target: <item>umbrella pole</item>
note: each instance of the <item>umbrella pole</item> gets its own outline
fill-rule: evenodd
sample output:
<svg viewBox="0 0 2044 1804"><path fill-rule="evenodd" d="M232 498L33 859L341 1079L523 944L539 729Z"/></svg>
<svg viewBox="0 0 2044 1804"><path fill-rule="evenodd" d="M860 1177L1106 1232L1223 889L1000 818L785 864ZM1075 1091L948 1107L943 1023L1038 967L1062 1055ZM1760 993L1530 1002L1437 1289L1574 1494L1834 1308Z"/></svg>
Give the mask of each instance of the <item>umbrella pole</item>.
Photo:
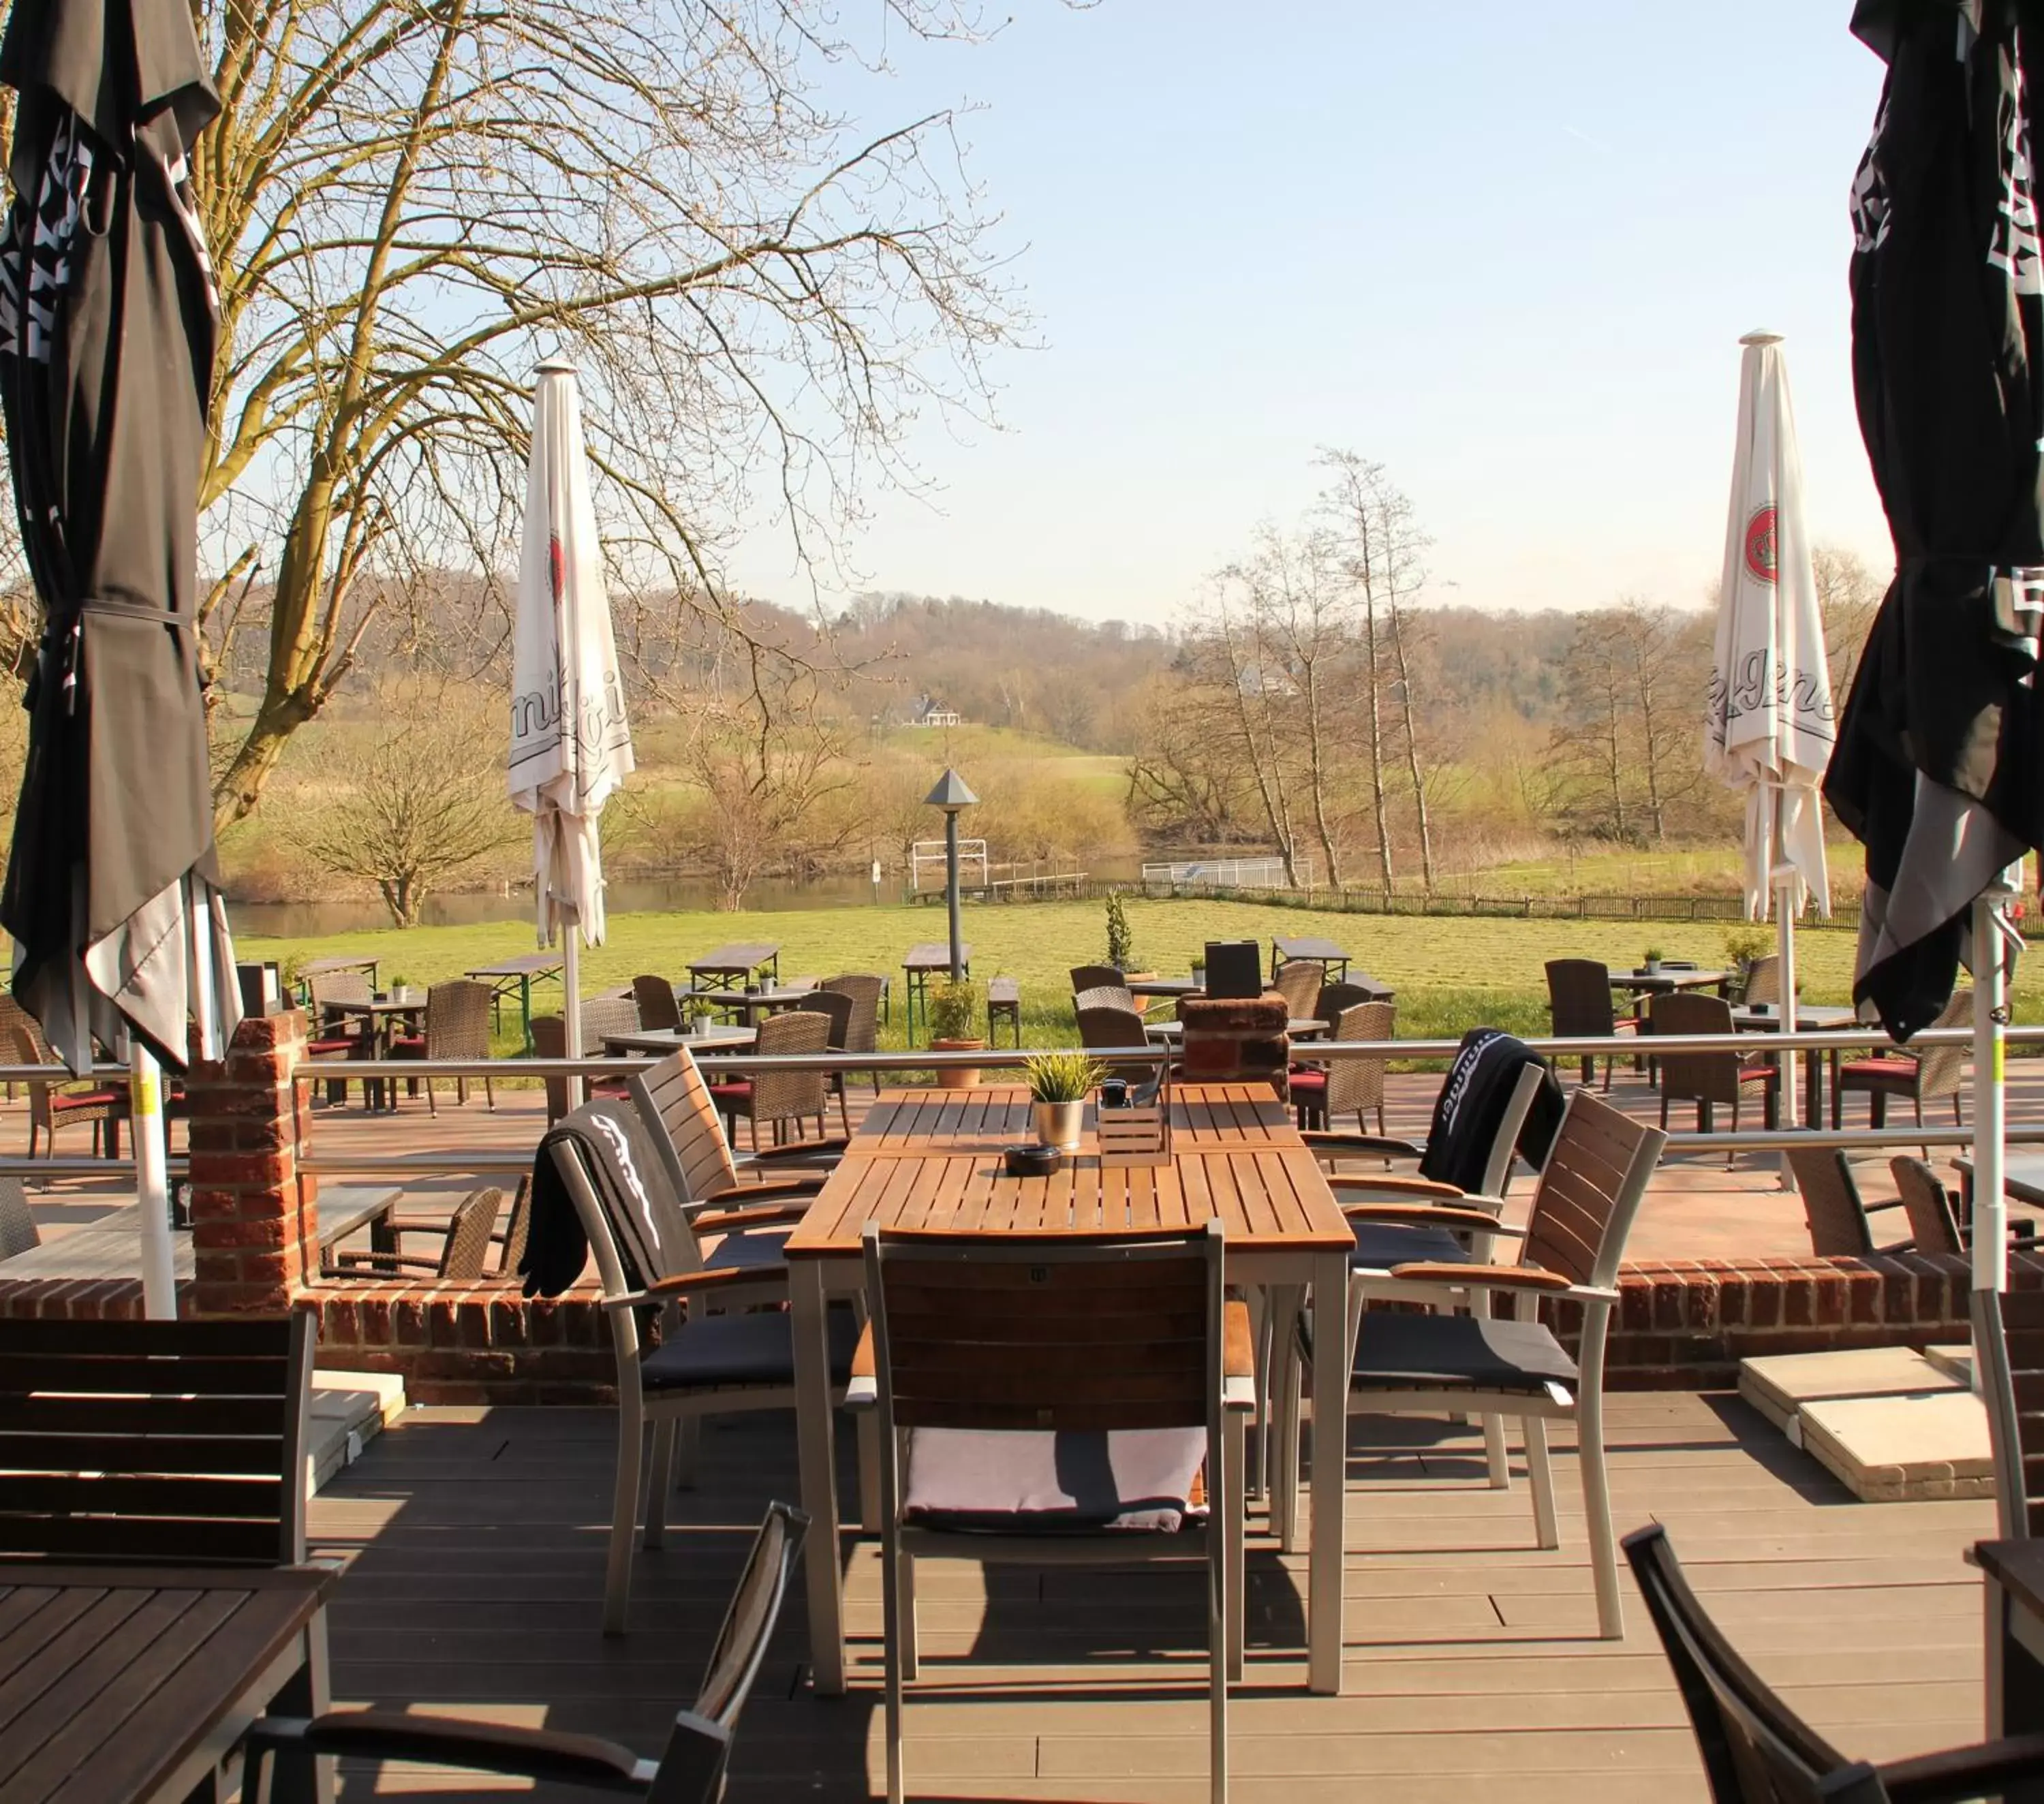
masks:
<svg viewBox="0 0 2044 1804"><path fill-rule="evenodd" d="M1795 950L1795 919L1798 884L1797 873L1787 858L1785 816L1788 798L1785 785L1773 790L1770 838L1771 866L1776 919L1781 998L1778 1006L1781 1033L1792 1034L1796 1027L1799 1009ZM1778 1111L1781 1125L1791 1129L1801 1126L1799 1055L1792 1047L1783 1047L1779 1061ZM1796 1188L1786 1152L1780 1156L1779 1183L1785 1192Z"/></svg>
<svg viewBox="0 0 2044 1804"><path fill-rule="evenodd" d="M563 972L565 1042L567 1057L578 1060L584 1056L580 1015L579 950L581 939L579 909L573 902L559 901L555 904L563 935ZM578 1075L571 1078L568 1092L572 1105L578 1107L589 1099L586 1080Z"/></svg>
<svg viewBox="0 0 2044 1804"><path fill-rule="evenodd" d="M153 1051L131 1034L129 1057L130 1128L136 1164L140 1226L140 1247L146 1316L151 1319L174 1319L177 1314L175 1276L170 1229L166 1136L160 1067Z"/></svg>
<svg viewBox="0 0 2044 1804"><path fill-rule="evenodd" d="M2012 889L1999 878L1974 900L1972 926L1974 985L1973 1061L1976 1117L1972 1176L1973 1284L1975 1290L2005 1290L2007 1284L2006 1206L2004 1167L2005 1112L2004 1024L2007 1015L2006 970L2002 945L2001 911Z"/></svg>

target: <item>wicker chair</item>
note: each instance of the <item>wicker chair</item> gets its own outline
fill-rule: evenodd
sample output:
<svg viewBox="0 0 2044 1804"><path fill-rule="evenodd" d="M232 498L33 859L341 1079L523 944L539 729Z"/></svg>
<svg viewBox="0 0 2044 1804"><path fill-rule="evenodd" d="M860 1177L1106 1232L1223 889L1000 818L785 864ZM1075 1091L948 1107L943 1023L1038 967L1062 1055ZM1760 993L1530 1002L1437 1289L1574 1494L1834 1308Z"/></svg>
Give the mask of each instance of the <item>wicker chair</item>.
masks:
<svg viewBox="0 0 2044 1804"><path fill-rule="evenodd" d="M759 1150L759 1124L763 1121L772 1125L775 1145L784 1141L786 1123L796 1123L798 1138L809 1117L815 1116L820 1138L826 1134L824 1116L829 1088L827 1073L820 1070L763 1071L750 1078L731 1078L712 1082L709 1088L734 1146L739 1119L748 1122L753 1150ZM824 1015L797 1008L769 1018L760 1026L755 1050L763 1057L826 1052L831 1023Z"/></svg>
<svg viewBox="0 0 2044 1804"><path fill-rule="evenodd" d="M1354 1111L1358 1130L1367 1132L1365 1111L1374 1111L1378 1135L1385 1134L1385 1061L1360 1058L1331 1061L1326 1066L1296 1069L1289 1078L1290 1095L1302 1128L1331 1129L1337 1119ZM1371 1002L1355 1004L1342 1012L1333 1025L1332 1038L1340 1042L1385 1042L1394 1038L1396 1010L1393 1003Z"/></svg>
<svg viewBox="0 0 2044 1804"><path fill-rule="evenodd" d="M128 1117L129 1102L124 1091L100 1086L92 1080L74 1084L67 1079L52 1081L30 1079L27 1084L29 1125L28 1157L36 1157L39 1138L48 1140L47 1153L55 1155L54 1135L60 1127L91 1126L94 1153L113 1158L120 1156L119 1123ZM14 1063L60 1065L33 1019L24 1014L21 1024L13 1029L10 1057Z"/></svg>
<svg viewBox="0 0 2044 1804"><path fill-rule="evenodd" d="M337 1254L332 1276L356 1277L422 1276L443 1281L472 1282L484 1277L503 1196L502 1190L493 1187L475 1189L457 1204L446 1224L394 1223L401 1235L405 1232L436 1231L442 1234L441 1250L436 1258L409 1256L400 1252L351 1251Z"/></svg>
<svg viewBox="0 0 2044 1804"><path fill-rule="evenodd" d="M1913 1105L1916 1125L1923 1126L1926 1100L1949 1096L1952 1101L1955 1125L1964 1126L1961 1093L1965 1065L1971 1049L1962 1044L1927 1047L1918 1054L1896 1050L1872 1058L1846 1061L1835 1069L1831 1094L1834 1125L1842 1123L1843 1096L1849 1092L1862 1091L1869 1096L1870 1125L1877 1129L1885 1127L1887 1100L1892 1096L1908 1098ZM1968 987L1959 989L1931 1024L1935 1030L1963 1027L1971 1019L1974 992Z"/></svg>
<svg viewBox="0 0 2044 1804"><path fill-rule="evenodd" d="M1660 1125L1666 1129L1671 1102L1689 1100L1696 1105L1698 1132L1710 1132L1712 1107L1720 1104L1730 1105L1733 1132L1738 1130L1742 1096L1749 1085L1762 1087L1766 1127L1777 1125L1780 1089L1780 1068L1764 1055L1750 1063L1735 1051L1659 1054L1661 1102ZM1671 1035L1732 1034L1731 1005L1721 997L1678 992L1658 998L1654 1006L1653 1023L1655 1033ZM1736 1152L1727 1154L1728 1165L1736 1158Z"/></svg>
<svg viewBox="0 0 2044 1804"><path fill-rule="evenodd" d="M531 1027L534 1057L547 1060L565 1059L567 1055L565 1020L560 1015L535 1016ZM566 1115L575 1105L570 1099L571 1080L564 1077L549 1077L543 1080L547 1099L548 1118L550 1124ZM592 1095L617 1097L625 1094L624 1079L591 1079L590 1086ZM584 1053L590 1045L589 1009L595 1004L585 1004L582 1011Z"/></svg>
<svg viewBox="0 0 2044 1804"><path fill-rule="evenodd" d="M1108 1050L1147 1047L1148 1042L1143 1016L1132 1009L1111 1006L1081 1007L1076 1011L1082 1046L1089 1050Z"/></svg>
<svg viewBox="0 0 2044 1804"><path fill-rule="evenodd" d="M1601 1038L1641 1031L1638 1016L1617 1017L1612 1004L1608 966L1597 961L1572 958L1550 961L1545 965L1553 1033L1557 1037ZM1585 1084L1595 1081L1596 1057L1590 1054L1581 1060L1581 1078ZM1604 1060L1604 1089L1609 1091L1613 1060Z"/></svg>
<svg viewBox="0 0 2044 1804"><path fill-rule="evenodd" d="M887 983L883 977L862 973L841 973L818 985L819 990L847 995L853 999L854 1008L846 1031L843 1050L851 1053L871 1053L877 1050L880 1011ZM876 1069L865 1074L877 1095L881 1087L881 1074Z"/></svg>
<svg viewBox="0 0 2044 1804"><path fill-rule="evenodd" d="M1952 1197L1931 1166L1921 1158L1900 1155L1890 1160L1890 1169L1910 1224L1915 1250L1921 1253L1962 1256L1968 1251Z"/></svg>
<svg viewBox="0 0 2044 1804"><path fill-rule="evenodd" d="M858 1007L854 998L841 992L818 988L795 1011L820 1015L828 1023L828 1050L847 1051L851 1021ZM847 1135L851 1134L845 1073L841 1071L828 1074L827 1092L838 1100L842 1125Z"/></svg>
<svg viewBox="0 0 2044 1804"><path fill-rule="evenodd" d="M1074 996L1085 991L1103 987L1125 988L1125 973L1116 966L1101 965L1085 965L1070 969L1070 977Z"/></svg>
<svg viewBox="0 0 2044 1804"><path fill-rule="evenodd" d="M1858 1257L1911 1249L1911 1241L1878 1247L1873 1240L1871 1215L1903 1207L1897 1199L1869 1205L1861 1197L1848 1158L1842 1148L1795 1148L1785 1154L1803 1200L1814 1255L1823 1257Z"/></svg>
<svg viewBox="0 0 2044 1804"><path fill-rule="evenodd" d="M1315 959L1289 960L1278 968L1270 986L1285 998L1291 1018L1302 1019L1313 1016L1317 1010L1320 996L1325 981L1325 967Z"/></svg>
<svg viewBox="0 0 2044 1804"><path fill-rule="evenodd" d="M10 1060L13 1057L14 1031L31 1022L33 1019L10 992L0 991L0 1050ZM16 1089L14 1082L9 1080L5 1087L6 1100L11 1101L15 1099Z"/></svg>
<svg viewBox="0 0 2044 1804"><path fill-rule="evenodd" d="M1753 959L1748 966L1740 1000L1746 1007L1777 1004L1781 1000L1780 954L1769 954Z"/></svg>
<svg viewBox="0 0 2044 1804"><path fill-rule="evenodd" d="M368 1015L352 1014L336 1005L344 1002L367 1002L373 995L367 974L359 971L327 973L309 979L313 1034L305 1050L307 1059L326 1062L368 1057L371 1044L372 1023ZM332 1077L325 1080L326 1100L330 1107L345 1104L349 1080ZM366 1097L371 1086L364 1082Z"/></svg>
<svg viewBox="0 0 2044 1804"><path fill-rule="evenodd" d="M17 1176L0 1176L0 1261L31 1249L41 1244L39 1228L28 1203L23 1181Z"/></svg>
<svg viewBox="0 0 2044 1804"><path fill-rule="evenodd" d="M611 1034L634 1033L641 1031L644 1025L636 997L610 997L590 998L581 1004L578 1012L583 1057L601 1057L604 1038Z"/></svg>
<svg viewBox="0 0 2044 1804"><path fill-rule="evenodd" d="M468 980L455 980L429 986L422 1034L394 1038L390 1051L393 1057L428 1060L487 1059L491 1054L490 1026L492 991L489 985ZM437 1114L433 1078L424 1080L429 1112ZM467 1078L455 1078L458 1104L466 1104ZM482 1079L489 1108L494 1110L493 1080L486 1075Z"/></svg>
<svg viewBox="0 0 2044 1804"><path fill-rule="evenodd" d="M1108 985L1092 987L1076 993L1074 998L1074 1012L1081 1013L1089 1009L1111 1008L1140 1014L1142 1011L1132 993L1124 985Z"/></svg>
<svg viewBox="0 0 2044 1804"><path fill-rule="evenodd" d="M632 989L640 1027L648 1031L678 1030L682 1025L679 1005L672 984L667 978L655 974L641 974L632 979Z"/></svg>
<svg viewBox="0 0 2044 1804"><path fill-rule="evenodd" d="M1323 984L1312 1013L1326 1023L1331 1038L1341 1014L1347 1009L1378 1000L1377 992L1361 985L1343 981Z"/></svg>

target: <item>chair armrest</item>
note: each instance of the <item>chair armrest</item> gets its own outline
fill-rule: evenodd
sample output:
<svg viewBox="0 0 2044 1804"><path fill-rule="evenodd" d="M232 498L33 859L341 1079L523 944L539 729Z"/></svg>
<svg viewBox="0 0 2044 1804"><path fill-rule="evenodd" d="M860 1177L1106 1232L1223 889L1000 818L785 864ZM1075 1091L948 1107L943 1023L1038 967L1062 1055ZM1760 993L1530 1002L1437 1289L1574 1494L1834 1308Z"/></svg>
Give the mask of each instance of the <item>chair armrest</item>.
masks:
<svg viewBox="0 0 2044 1804"><path fill-rule="evenodd" d="M1568 1277L1535 1267L1437 1262L1410 1262L1390 1268L1391 1277L1429 1284L1458 1284L1479 1288L1556 1293L1567 1292L1574 1288Z"/></svg>
<svg viewBox="0 0 2044 1804"><path fill-rule="evenodd" d="M691 1226L698 1233L724 1232L776 1223L798 1223L807 1215L807 1203L791 1204L784 1203L753 1208L704 1210L690 1218Z"/></svg>
<svg viewBox="0 0 2044 1804"><path fill-rule="evenodd" d="M1462 1201L1465 1193L1454 1185L1422 1178L1392 1174L1374 1175L1335 1173L1327 1176L1327 1185L1338 1192L1346 1189L1360 1189L1386 1194L1435 1198L1452 1202Z"/></svg>
<svg viewBox="0 0 2044 1804"><path fill-rule="evenodd" d="M725 1207L748 1207L759 1200L775 1198L805 1198L815 1196L828 1178L828 1170L802 1174L780 1174L760 1178L757 1182L744 1182L745 1167L740 1167L740 1181L736 1184L714 1192L701 1200L684 1206L684 1212L692 1215L698 1210Z"/></svg>
<svg viewBox="0 0 2044 1804"><path fill-rule="evenodd" d="M327 1275L345 1275L351 1269L367 1267L381 1270L412 1270L437 1274L439 1265L438 1259L378 1252L352 1250L332 1253Z"/></svg>
<svg viewBox="0 0 2044 1804"><path fill-rule="evenodd" d="M759 1150L737 1167L740 1173L755 1166L799 1165L826 1157L834 1161L842 1157L849 1147L849 1140L839 1138Z"/></svg>
<svg viewBox="0 0 2044 1804"><path fill-rule="evenodd" d="M655 1763L640 1760L625 1747L597 1737L443 1717L365 1710L329 1713L315 1718L264 1718L252 1726L246 1740L249 1753L289 1752L451 1766L642 1795L658 1773Z"/></svg>
<svg viewBox="0 0 2044 1804"><path fill-rule="evenodd" d="M785 1284L788 1274L786 1265L778 1261L750 1266L717 1267L670 1275L635 1292L605 1300L604 1307L611 1309L682 1299L697 1293L761 1285L778 1280Z"/></svg>
<svg viewBox="0 0 2044 1804"><path fill-rule="evenodd" d="M1412 1142L1398 1138L1343 1134L1324 1130L1312 1130L1302 1133L1300 1138L1319 1157L1370 1154L1418 1158L1423 1156L1424 1148Z"/></svg>
<svg viewBox="0 0 2044 1804"><path fill-rule="evenodd" d="M2020 1782L2044 1775L2044 1735L2027 1734L1915 1757L1885 1765L1877 1770L1884 1788L1893 1804L1938 1804L2000 1794Z"/></svg>
<svg viewBox="0 0 2044 1804"><path fill-rule="evenodd" d="M1862 1204L1862 1213L1870 1215L1878 1212L1901 1209L1905 1207L1900 1197Z"/></svg>
<svg viewBox="0 0 2044 1804"><path fill-rule="evenodd" d="M848 1409L870 1408L878 1405L876 1359L870 1321L863 1326L851 1359L849 1382L843 1399L843 1407Z"/></svg>
<svg viewBox="0 0 2044 1804"><path fill-rule="evenodd" d="M1341 1211L1348 1221L1443 1226L1461 1231L1523 1235L1524 1230L1505 1226L1485 1212L1458 1207L1389 1202L1366 1203L1343 1205Z"/></svg>

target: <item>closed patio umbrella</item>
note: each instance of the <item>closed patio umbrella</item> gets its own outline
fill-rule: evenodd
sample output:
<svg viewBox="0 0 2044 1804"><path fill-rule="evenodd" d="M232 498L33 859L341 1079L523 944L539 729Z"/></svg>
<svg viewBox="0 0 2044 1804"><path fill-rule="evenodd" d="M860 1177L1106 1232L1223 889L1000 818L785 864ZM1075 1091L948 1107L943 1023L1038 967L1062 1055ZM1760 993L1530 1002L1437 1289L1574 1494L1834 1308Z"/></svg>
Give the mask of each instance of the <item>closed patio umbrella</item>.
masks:
<svg viewBox="0 0 2044 1804"><path fill-rule="evenodd" d="M152 1316L175 1314L159 1066L184 1067L190 1019L209 1054L237 1022L240 1008L215 861L205 717L194 634L198 488L217 317L217 297L190 189L186 155L217 106L185 0L17 0L0 45L0 76L19 94L10 174L14 194L0 251L0 398L25 547L44 618L28 697L29 747L0 915L14 943L13 991L73 1071L90 1067L95 1038L129 1061L147 1306Z"/></svg>
<svg viewBox="0 0 2044 1804"><path fill-rule="evenodd" d="M1830 915L1819 786L1831 753L1835 722L1825 648L1804 515L1801 471L1786 371L1778 335L1758 332L1743 337L1739 412L1731 499L1706 723L1705 767L1746 799L1744 903L1748 919L1765 920L1773 905L1779 951L1784 1031L1796 1026L1795 920L1808 900ZM1799 1094L1793 1052L1784 1053L1779 1089L1785 1123L1796 1125Z"/></svg>
<svg viewBox="0 0 2044 1804"><path fill-rule="evenodd" d="M605 935L605 911L598 818L605 800L635 766L589 483L574 370L557 360L538 370L515 624L509 784L513 801L534 818L537 924L541 946L563 932L564 1007L567 1057L580 1057L578 938L594 946Z"/></svg>
<svg viewBox="0 0 2044 1804"><path fill-rule="evenodd" d="M1853 360L1862 430L1894 540L1898 571L1877 615L1843 712L1825 794L1866 850L1866 877L1854 996L1900 1038L1925 1027L1950 998L1962 958L1974 969L1976 999L1976 1285L1998 1288L2004 1281L2000 1011L2015 943L2002 909L2008 868L2044 840L2044 776L2037 679L2043 589L2044 290L2033 189L2038 100L2044 82L2044 4L2038 0L1859 0L1852 29L1888 66L1873 136L1853 185Z"/></svg>

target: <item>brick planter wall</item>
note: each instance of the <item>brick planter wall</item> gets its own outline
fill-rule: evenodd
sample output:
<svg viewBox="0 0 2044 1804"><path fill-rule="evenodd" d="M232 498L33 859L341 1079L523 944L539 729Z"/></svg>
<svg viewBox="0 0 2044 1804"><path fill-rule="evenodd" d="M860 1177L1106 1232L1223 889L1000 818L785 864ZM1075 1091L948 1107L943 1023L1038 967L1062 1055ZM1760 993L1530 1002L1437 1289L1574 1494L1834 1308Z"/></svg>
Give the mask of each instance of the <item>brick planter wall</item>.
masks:
<svg viewBox="0 0 2044 1804"><path fill-rule="evenodd" d="M1289 1097L1289 1007L1281 996L1268 993L1261 997L1241 999L1184 998L1178 1008L1183 1030L1179 1069L1186 1082L1268 1080L1281 1099Z"/></svg>

